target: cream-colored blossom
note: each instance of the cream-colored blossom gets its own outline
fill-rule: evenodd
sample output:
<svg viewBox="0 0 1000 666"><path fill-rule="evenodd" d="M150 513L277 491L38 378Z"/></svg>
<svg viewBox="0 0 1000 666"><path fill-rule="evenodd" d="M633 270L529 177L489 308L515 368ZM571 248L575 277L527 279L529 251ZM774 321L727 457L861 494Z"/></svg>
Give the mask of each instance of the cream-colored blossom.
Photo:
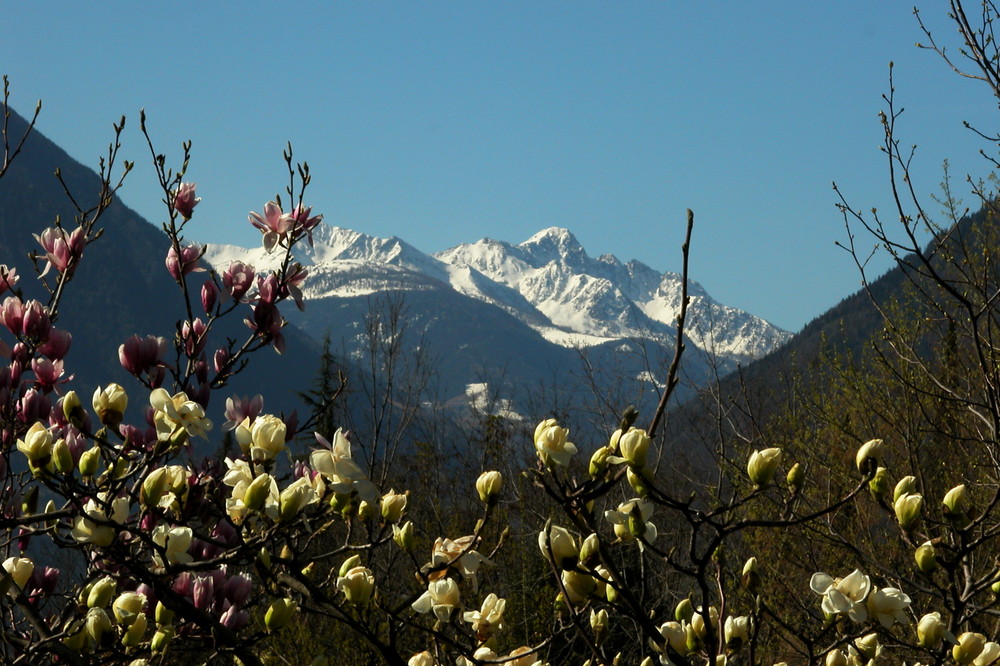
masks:
<svg viewBox="0 0 1000 666"><path fill-rule="evenodd" d="M170 396L166 389L158 388L152 391L150 395L150 403L154 410L154 421L159 439L164 440L174 438L182 431L191 437L198 437L207 438L207 432L212 429L212 422L205 417L204 408L199 404L188 397L183 391Z"/></svg>
<svg viewBox="0 0 1000 666"><path fill-rule="evenodd" d="M460 604L460 591L458 585L453 579L445 577L437 580L430 581L427 589L412 605L413 610L423 614L432 612L439 621L447 621L453 612Z"/></svg>
<svg viewBox="0 0 1000 666"><path fill-rule="evenodd" d="M534 443L536 451L543 464L547 466L557 465L562 466L567 466L571 458L577 451L576 446L567 440L569 430L558 426L556 420L550 418L539 423L534 434Z"/></svg>
<svg viewBox="0 0 1000 666"><path fill-rule="evenodd" d="M312 450L310 457L310 467L326 478L328 490L337 493L356 493L359 499L374 504L378 499L379 491L353 459L350 441L342 429L338 429L333 438L332 444L317 434L316 437L322 448Z"/></svg>
<svg viewBox="0 0 1000 666"><path fill-rule="evenodd" d="M463 620L471 624L479 642L485 642L492 636L494 632L502 627L503 614L506 606L506 600L498 597L495 593L490 593L483 601L480 610L466 611L463 615Z"/></svg>
<svg viewBox="0 0 1000 666"><path fill-rule="evenodd" d="M810 581L810 588L816 593L822 595L822 610L830 615L839 614L845 614L854 622L861 623L867 620L868 615L867 608L864 603L871 589L871 583L870 578L859 570L855 570L845 578L834 578L823 572L819 572L813 575Z"/></svg>
<svg viewBox="0 0 1000 666"><path fill-rule="evenodd" d="M193 530L189 527L171 527L166 524L160 524L152 531L152 542L164 549L167 563L190 563L194 558L187 552L193 540ZM158 566L164 566L163 560L158 552L154 552L153 559Z"/></svg>
<svg viewBox="0 0 1000 666"><path fill-rule="evenodd" d="M869 615L878 621L884 628L889 629L894 623L907 624L908 620L905 612L911 602L910 598L901 591L895 588L881 588L872 590L867 599L867 607Z"/></svg>
<svg viewBox="0 0 1000 666"><path fill-rule="evenodd" d="M653 504L641 498L636 498L620 504L616 510L609 510L605 512L605 517L613 526L614 531L619 540L627 542L641 537L640 548L643 541L650 544L657 538L657 528L650 520L653 509Z"/></svg>

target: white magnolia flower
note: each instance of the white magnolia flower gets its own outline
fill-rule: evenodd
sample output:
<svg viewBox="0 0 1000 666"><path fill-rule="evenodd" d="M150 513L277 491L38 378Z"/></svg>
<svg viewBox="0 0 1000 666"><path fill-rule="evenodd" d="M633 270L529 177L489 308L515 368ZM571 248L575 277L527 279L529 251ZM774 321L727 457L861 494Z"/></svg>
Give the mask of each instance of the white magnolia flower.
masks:
<svg viewBox="0 0 1000 666"><path fill-rule="evenodd" d="M375 504L380 496L378 490L353 459L349 440L342 429L338 429L334 436L332 444L318 434L314 435L322 448L313 450L310 455L310 467L328 480L328 490L338 493L347 493L356 492L360 500Z"/></svg>
<svg viewBox="0 0 1000 666"><path fill-rule="evenodd" d="M984 646L982 651L972 662L974 666L989 666L997 662L1000 657L1000 644L989 640Z"/></svg>
<svg viewBox="0 0 1000 666"><path fill-rule="evenodd" d="M656 539L657 530L654 524L649 521L653 508L653 504L641 498L636 498L620 504L617 510L609 510L605 512L605 517L613 526L616 536L622 541L631 541L640 535L646 543L651 543Z"/></svg>
<svg viewBox="0 0 1000 666"><path fill-rule="evenodd" d="M8 587L8 594L15 596L22 590L34 571L34 564L30 558L13 556L5 560L2 565L4 569L16 587L12 586ZM7 587L9 583L5 581L2 587Z"/></svg>
<svg viewBox="0 0 1000 666"><path fill-rule="evenodd" d="M871 589L871 579L857 569L844 578L834 578L824 572L819 572L813 575L810 581L810 588L815 592L823 596L822 605L823 611L829 614L847 614L852 621L859 623L866 621L868 616L867 608L864 603Z"/></svg>
<svg viewBox="0 0 1000 666"><path fill-rule="evenodd" d="M76 541L83 543L92 543L100 547L107 547L113 542L122 525L127 521L129 514L129 501L127 497L119 497L110 502L111 516L108 516L103 506L106 498L100 494L97 499L91 499L86 502L83 513L75 518L71 534Z"/></svg>
<svg viewBox="0 0 1000 666"><path fill-rule="evenodd" d="M412 604L412 608L419 613L433 612L436 618L441 621L447 621L456 607L460 606L460 591L456 582L450 578L443 578L429 582L427 591L426 591Z"/></svg>
<svg viewBox="0 0 1000 666"><path fill-rule="evenodd" d="M484 600L480 610L466 611L463 616L464 621L470 623L480 642L484 642L490 638L496 630L502 627L502 621L506 603L505 599L499 598L495 593L490 593Z"/></svg>
<svg viewBox="0 0 1000 666"><path fill-rule="evenodd" d="M539 423L534 434L534 443L537 454L545 466L557 465L566 466L577 451L576 446L567 440L569 430L558 425L555 419L550 418Z"/></svg>
<svg viewBox="0 0 1000 666"><path fill-rule="evenodd" d="M171 396L165 389L157 388L150 393L150 403L154 410L154 420L159 438L163 440L171 437L180 430L184 430L191 437L199 436L207 439L207 431L212 429L212 422L205 417L204 408L199 404L188 397L183 391Z"/></svg>
<svg viewBox="0 0 1000 666"><path fill-rule="evenodd" d="M870 615L879 621L882 626L888 630L894 623L907 624L908 620L905 611L909 606L911 602L910 598L901 591L895 588L882 588L871 591L867 601L867 608Z"/></svg>
<svg viewBox="0 0 1000 666"><path fill-rule="evenodd" d="M432 554L431 565L435 568L445 564L459 571L466 580L468 580L475 590L478 584L477 571L482 564L492 564L492 561L472 548L475 544L477 539L472 534L454 540L447 538L438 537L432 547Z"/></svg>
<svg viewBox="0 0 1000 666"><path fill-rule="evenodd" d="M152 537L153 542L165 550L166 559L168 563L190 563L194 558L187 552L190 547L193 537L193 530L189 527L170 527L166 524L160 524L153 530ZM153 553L153 560L159 566L165 566L159 553Z"/></svg>

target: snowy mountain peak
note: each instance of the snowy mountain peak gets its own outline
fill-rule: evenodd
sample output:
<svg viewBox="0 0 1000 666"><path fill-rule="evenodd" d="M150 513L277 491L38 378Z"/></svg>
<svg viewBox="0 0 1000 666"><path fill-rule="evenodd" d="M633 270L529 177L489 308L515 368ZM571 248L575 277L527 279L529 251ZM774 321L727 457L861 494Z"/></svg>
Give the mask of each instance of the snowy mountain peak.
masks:
<svg viewBox="0 0 1000 666"><path fill-rule="evenodd" d="M550 227L535 234L517 246L529 254L536 266L543 265L551 261L557 261L561 263L579 263L589 260L585 250L573 234L568 229L557 227Z"/></svg>
<svg viewBox="0 0 1000 666"><path fill-rule="evenodd" d="M456 246L430 257L396 236L385 239L338 227L320 224L314 232L314 247L296 248L296 259L309 267L310 278L303 293L310 299L391 289L418 290L449 289L505 311L552 342L565 346L603 343L617 340L645 339L672 346L681 302L681 276L671 272L661 273L636 260L623 263L608 253L592 259L569 229L554 227L544 229L518 245L488 238ZM788 334L757 317L714 301L701 286L692 281L687 285L691 302L688 312L688 338L698 347L722 361L741 362L763 355L788 338ZM236 258L264 269L273 258L260 248L246 249L217 245L206 252L205 259L220 269Z"/></svg>

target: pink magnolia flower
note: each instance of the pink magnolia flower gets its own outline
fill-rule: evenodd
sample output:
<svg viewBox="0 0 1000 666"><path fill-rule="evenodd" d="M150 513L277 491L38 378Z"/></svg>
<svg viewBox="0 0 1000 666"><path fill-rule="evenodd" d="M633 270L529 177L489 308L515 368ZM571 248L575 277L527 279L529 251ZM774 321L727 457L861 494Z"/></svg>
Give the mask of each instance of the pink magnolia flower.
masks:
<svg viewBox="0 0 1000 666"><path fill-rule="evenodd" d="M207 325L199 318L191 322L185 321L181 324L179 332L180 339L184 344L185 348L185 352L189 358L193 358L199 355L205 348L207 341Z"/></svg>
<svg viewBox="0 0 1000 666"><path fill-rule="evenodd" d="M225 412L226 421L222 426L224 430L232 430L246 419L252 423L261 412L263 407L263 395L257 394L250 398L237 396L227 397Z"/></svg>
<svg viewBox="0 0 1000 666"><path fill-rule="evenodd" d="M21 398L17 404L18 419L23 423L28 424L47 420L51 409L51 402L43 393L31 387Z"/></svg>
<svg viewBox="0 0 1000 666"><path fill-rule="evenodd" d="M294 239L299 239L304 233L310 246L313 246L312 230L323 220L323 215L311 216L311 207L307 207L300 204L293 209L291 216L295 222L294 231Z"/></svg>
<svg viewBox="0 0 1000 666"><path fill-rule="evenodd" d="M76 264L82 256L86 243L83 227L79 227L69 234L60 227L51 227L34 236L45 252L47 263L41 275L45 275L53 267L60 273L67 272L71 275Z"/></svg>
<svg viewBox="0 0 1000 666"><path fill-rule="evenodd" d="M0 294L15 287L18 282L19 278L14 267L9 267L5 264L0 264Z"/></svg>
<svg viewBox="0 0 1000 666"><path fill-rule="evenodd" d="M240 300L254 284L255 274L255 270L253 266L235 260L223 274L222 277L223 286L229 296L235 300Z"/></svg>
<svg viewBox="0 0 1000 666"><path fill-rule="evenodd" d="M290 267L283 284L283 296L289 295L293 298L296 305L300 311L304 310L303 293L302 295L301 286L304 282L308 274L307 270L298 263L294 263Z"/></svg>
<svg viewBox="0 0 1000 666"><path fill-rule="evenodd" d="M25 307L22 301L15 296L8 296L0 306L0 321L7 327L9 331L15 335L19 335L21 333Z"/></svg>
<svg viewBox="0 0 1000 666"><path fill-rule="evenodd" d="M204 271L205 269L198 264L205 251L205 247L197 244L191 244L181 249L179 255L173 244L169 249L165 260L165 264L169 272L174 279L179 282L184 275L193 272Z"/></svg>
<svg viewBox="0 0 1000 666"><path fill-rule="evenodd" d="M196 183L181 183L178 189L173 192L173 199L172 206L186 221L192 217L194 207L202 200L196 196Z"/></svg>
<svg viewBox="0 0 1000 666"><path fill-rule="evenodd" d="M22 328L21 332L26 336L31 337L43 342L47 339L51 329L51 321L47 311L46 307L36 300L32 300L27 303L23 311Z"/></svg>
<svg viewBox="0 0 1000 666"><path fill-rule="evenodd" d="M253 318L244 320L248 327L259 334L265 342L269 342L279 354L284 352L285 343L282 331L285 322L275 304L261 300L253 309Z"/></svg>
<svg viewBox="0 0 1000 666"><path fill-rule="evenodd" d="M154 388L159 387L165 376L166 364L162 360L167 351L167 342L165 338L150 336L141 339L138 335L132 335L119 348L119 359L123 368L135 377L140 378L143 373L147 375L149 384Z"/></svg>
<svg viewBox="0 0 1000 666"><path fill-rule="evenodd" d="M263 215L250 211L248 218L252 225L263 233L263 246L267 252L271 252L277 244L286 242L289 232L294 228L296 221L292 215L283 213L277 203L269 200L264 206Z"/></svg>
<svg viewBox="0 0 1000 666"><path fill-rule="evenodd" d="M49 333L45 342L37 348L37 352L53 360L63 359L68 352L72 341L72 335L67 331L52 328Z"/></svg>
<svg viewBox="0 0 1000 666"><path fill-rule="evenodd" d="M71 377L64 380L60 381L64 373L64 365L62 360L53 361L46 358L36 358L31 360L31 366L36 378L36 385L46 393L52 390L56 384L68 382Z"/></svg>

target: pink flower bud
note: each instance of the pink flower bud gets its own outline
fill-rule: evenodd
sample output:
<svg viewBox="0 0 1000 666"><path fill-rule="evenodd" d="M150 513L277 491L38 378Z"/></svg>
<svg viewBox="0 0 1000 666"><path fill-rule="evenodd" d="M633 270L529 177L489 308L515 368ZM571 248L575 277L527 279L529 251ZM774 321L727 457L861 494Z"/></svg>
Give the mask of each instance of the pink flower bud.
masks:
<svg viewBox="0 0 1000 666"><path fill-rule="evenodd" d="M220 618L220 623L227 628L233 631L236 631L246 626L249 621L249 615L245 610L240 610L237 606L233 605L226 610Z"/></svg>
<svg viewBox="0 0 1000 666"><path fill-rule="evenodd" d="M46 341L51 328L51 322L45 307L38 301L32 300L26 305L22 322L22 331L24 335L42 341Z"/></svg>
<svg viewBox="0 0 1000 666"><path fill-rule="evenodd" d="M38 347L38 352L48 357L53 360L63 359L68 352L72 341L72 335L67 331L52 328L45 343Z"/></svg>
<svg viewBox="0 0 1000 666"><path fill-rule="evenodd" d="M173 197L172 207L186 220L192 217L194 207L202 200L196 196L196 183L181 183L178 189L172 193Z"/></svg>
<svg viewBox="0 0 1000 666"><path fill-rule="evenodd" d="M51 404L48 398L44 394L33 388L28 390L25 394L17 403L18 417L21 422L28 424L40 421L47 421L51 408Z"/></svg>
<svg viewBox="0 0 1000 666"><path fill-rule="evenodd" d="M24 315L24 305L20 299L15 296L8 296L0 306L0 321L7 327L9 331L15 335L19 335L22 330L22 323Z"/></svg>
<svg viewBox="0 0 1000 666"><path fill-rule="evenodd" d="M179 283L183 276L193 272L204 271L205 269L199 266L199 262L204 252L204 247L197 244L191 244L181 249L179 254L173 245L169 249L165 260L165 264L171 276Z"/></svg>
<svg viewBox="0 0 1000 666"><path fill-rule="evenodd" d="M229 353L227 349L223 348L218 348L213 357L213 364L214 370L217 374L222 372L229 358Z"/></svg>
<svg viewBox="0 0 1000 666"><path fill-rule="evenodd" d="M173 591L182 596L191 597L193 590L193 578L191 573L185 571L178 575L172 586Z"/></svg>
<svg viewBox="0 0 1000 666"><path fill-rule="evenodd" d="M167 341L163 338L152 336L141 338L137 335L131 335L119 348L119 359L123 368L131 374L138 377L144 373L149 373L151 381L154 373L155 367L159 367L159 375L162 379L163 370L161 358L166 354L167 346Z"/></svg>
<svg viewBox="0 0 1000 666"><path fill-rule="evenodd" d="M212 576L197 576L193 585L192 591L193 605L200 610L209 611L214 601L214 581Z"/></svg>
<svg viewBox="0 0 1000 666"><path fill-rule="evenodd" d="M252 590L252 583L248 575L240 573L231 577L226 581L223 593L226 599L234 605L242 605L249 597Z"/></svg>
<svg viewBox="0 0 1000 666"><path fill-rule="evenodd" d="M218 293L218 289L213 279L208 279L201 288L201 300L203 308L206 314L211 315L216 303Z"/></svg>

